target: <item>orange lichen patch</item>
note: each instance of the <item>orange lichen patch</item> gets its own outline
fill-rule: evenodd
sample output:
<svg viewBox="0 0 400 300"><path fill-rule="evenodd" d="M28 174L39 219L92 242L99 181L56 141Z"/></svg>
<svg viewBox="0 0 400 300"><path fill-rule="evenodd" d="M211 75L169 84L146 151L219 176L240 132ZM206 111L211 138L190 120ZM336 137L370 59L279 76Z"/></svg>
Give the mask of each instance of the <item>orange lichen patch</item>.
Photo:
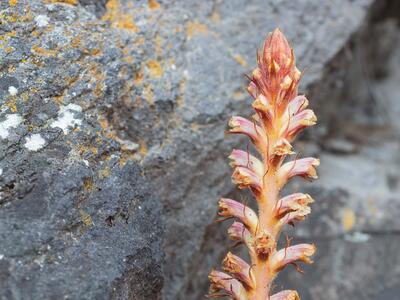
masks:
<svg viewBox="0 0 400 300"><path fill-rule="evenodd" d="M346 208L343 210L342 221L342 225L344 230L346 231L350 231L354 226L356 222L356 217L354 211L350 208Z"/></svg>
<svg viewBox="0 0 400 300"><path fill-rule="evenodd" d="M81 44L81 37L79 36L75 36L77 37L74 37L71 41L70 45L74 48L79 48Z"/></svg>
<svg viewBox="0 0 400 300"><path fill-rule="evenodd" d="M14 48L12 47L7 47L6 49L5 47L5 51L8 55L9 54L14 51Z"/></svg>
<svg viewBox="0 0 400 300"><path fill-rule="evenodd" d="M207 25L194 21L196 22L188 22L187 27L187 35L190 39L191 38L195 35L199 34L200 33L204 34L208 32L208 28Z"/></svg>
<svg viewBox="0 0 400 300"><path fill-rule="evenodd" d="M78 153L81 155L86 154L84 153L89 153L89 152L94 154L95 155L99 154L98 153L98 149L97 148L93 146L89 146L79 145L77 148Z"/></svg>
<svg viewBox="0 0 400 300"><path fill-rule="evenodd" d="M93 225L93 222L91 216L89 214L82 210L79 210L80 217L83 224L87 227L89 227Z"/></svg>
<svg viewBox="0 0 400 300"><path fill-rule="evenodd" d="M234 55L233 57L237 63L238 62L241 65L245 67L249 66L248 65L248 64L244 57L238 54Z"/></svg>
<svg viewBox="0 0 400 300"><path fill-rule="evenodd" d="M148 5L150 9L156 9L160 8L160 4L155 0L148 0Z"/></svg>
<svg viewBox="0 0 400 300"><path fill-rule="evenodd" d="M64 96L62 95L58 96L55 96L54 99L55 101L58 105L62 105L63 103Z"/></svg>
<svg viewBox="0 0 400 300"><path fill-rule="evenodd" d="M18 0L9 0L9 5L12 6L16 6L18 4Z"/></svg>
<svg viewBox="0 0 400 300"><path fill-rule="evenodd" d="M164 48L163 46L164 42L164 39L159 35L157 35L155 39L155 51L157 56L162 56Z"/></svg>
<svg viewBox="0 0 400 300"><path fill-rule="evenodd" d="M163 70L159 62L154 60L149 60L146 65L149 71L150 76L154 78L158 78L162 76L163 74Z"/></svg>
<svg viewBox="0 0 400 300"><path fill-rule="evenodd" d="M25 92L20 95L20 96L22 100L22 101L26 103L29 99L29 93L27 92Z"/></svg>
<svg viewBox="0 0 400 300"><path fill-rule="evenodd" d="M146 85L144 88L143 92L143 96L145 99L150 105L154 105L154 97L153 90L151 85Z"/></svg>
<svg viewBox="0 0 400 300"><path fill-rule="evenodd" d="M140 146L139 149L139 153L143 156L145 156L147 154L148 150L147 144L146 144L145 140L139 140L139 142L138 142Z"/></svg>
<svg viewBox="0 0 400 300"><path fill-rule="evenodd" d="M136 32L138 31L138 27L134 24L133 20L133 16L129 15L130 14L123 13L123 9L120 4L118 0L109 0L106 5L106 9L107 9L106 13L103 15L102 20L110 22L113 28L123 29L130 30Z"/></svg>
<svg viewBox="0 0 400 300"><path fill-rule="evenodd" d="M14 73L16 71L16 67L14 65L10 65L8 68L8 73Z"/></svg>
<svg viewBox="0 0 400 300"><path fill-rule="evenodd" d="M77 5L78 1L79 0L46 0L47 3L63 3L73 5Z"/></svg>
<svg viewBox="0 0 400 300"><path fill-rule="evenodd" d="M37 45L34 45L32 48L33 51L37 54L41 56L52 57L56 56L58 50L56 49L53 50L45 49Z"/></svg>
<svg viewBox="0 0 400 300"><path fill-rule="evenodd" d="M104 130L108 128L109 128L109 124L107 119L105 118L100 118L98 121L102 129Z"/></svg>
<svg viewBox="0 0 400 300"><path fill-rule="evenodd" d="M15 30L5 33L5 36L10 37L16 37L16 33L17 34Z"/></svg>
<svg viewBox="0 0 400 300"><path fill-rule="evenodd" d="M5 104L10 110L10 111L14 113L17 112L16 97L12 97L12 99L11 99L7 102Z"/></svg>
<svg viewBox="0 0 400 300"><path fill-rule="evenodd" d="M5 14L7 13L3 13L1 14L0 15L0 20L2 20L2 22L7 23L15 23L18 19L18 15L16 14L9 13Z"/></svg>
<svg viewBox="0 0 400 300"><path fill-rule="evenodd" d="M111 169L108 167L105 168L99 171L99 177L102 179L110 176L111 172Z"/></svg>
<svg viewBox="0 0 400 300"><path fill-rule="evenodd" d="M83 185L84 189L89 191L92 190L93 190L94 186L93 180L91 179L85 179L83 183Z"/></svg>
<svg viewBox="0 0 400 300"><path fill-rule="evenodd" d="M140 71L139 71L135 74L134 83L137 85L141 84L143 81L143 73Z"/></svg>

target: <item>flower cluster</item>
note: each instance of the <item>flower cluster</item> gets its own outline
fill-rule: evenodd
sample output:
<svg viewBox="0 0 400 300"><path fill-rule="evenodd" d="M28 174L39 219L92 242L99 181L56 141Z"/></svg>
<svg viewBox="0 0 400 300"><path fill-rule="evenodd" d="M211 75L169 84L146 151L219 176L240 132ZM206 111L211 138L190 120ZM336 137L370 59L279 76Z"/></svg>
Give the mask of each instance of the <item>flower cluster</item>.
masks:
<svg viewBox="0 0 400 300"><path fill-rule="evenodd" d="M258 206L258 214L249 207L235 200L223 198L219 201L219 215L225 218L234 218L235 220L228 230L229 237L237 243L243 243L248 249L251 262L247 262L241 258L229 252L222 263L223 272L212 270L209 275L211 283L209 297L219 298L227 296L235 300L293 300L300 299L297 292L288 290L271 295L271 285L278 272L290 263L297 267L296 262L312 263L310 257L315 253L316 247L310 244L288 245L284 249L277 250L277 242L284 225L303 220L311 211L309 205L314 201L309 194L297 193L280 197L281 188L292 178L298 176L311 180L317 178L316 169L320 160L311 157L286 161L287 157L294 153L291 143L300 131L316 123L316 117L312 110L308 108L308 100L303 96L298 94L298 85L302 75L295 65L295 56L286 39L278 28L265 41L261 52L257 56L257 66L250 77L248 91L254 99L252 106L255 112L251 120L234 115L229 122L230 133L241 134L248 136L258 152L258 157L252 155L247 151L234 149L229 157L233 171L232 180L241 189L250 189L256 198Z"/></svg>

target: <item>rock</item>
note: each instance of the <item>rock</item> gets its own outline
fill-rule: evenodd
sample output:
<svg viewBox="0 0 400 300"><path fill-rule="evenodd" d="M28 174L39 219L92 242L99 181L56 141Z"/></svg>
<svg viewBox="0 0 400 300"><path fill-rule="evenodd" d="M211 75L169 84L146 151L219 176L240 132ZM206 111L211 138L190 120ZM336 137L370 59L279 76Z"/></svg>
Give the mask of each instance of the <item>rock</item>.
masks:
<svg viewBox="0 0 400 300"><path fill-rule="evenodd" d="M92 299L201 299L206 291L208 269L217 265L228 244L223 226L213 226L217 199L234 191L226 158L233 146L247 147L243 139L224 137L226 122L231 114L249 115L250 101L245 92L246 81L243 74L250 72L255 63L255 51L268 31L279 25L294 45L301 68L309 67L305 75L303 89L311 91L310 101L321 118L321 129L305 136L308 147L322 156L321 180L312 187L316 195L315 214L295 235L304 240L322 240L327 253L334 253L337 246L343 256L326 255L308 280L317 283L301 289L305 299L321 299L324 290L329 289L329 296L342 286L339 280L332 286L333 277L346 271L347 264L335 262L348 259L349 266L359 264L366 256L379 254L382 248L379 241L386 241L395 250L396 243L378 233L397 229L396 210L380 212L376 207L393 204L397 191L398 175L394 167L396 143L387 139L387 132L376 134L372 142L359 137L371 133L362 125L345 122L355 113L354 104L340 97L347 87L343 70L351 72L354 68L347 68L348 58L341 50L366 20L372 1L260 1L186 1L70 0L18 1L1 1L0 99L0 299L45 299L49 298ZM359 151L343 156L325 152L315 139L340 128L331 124L343 126L343 139L356 144ZM376 297L371 287L364 296L358 290L348 287L341 292L342 298L363 299L367 296ZM349 282L367 284L379 279L373 275ZM390 299L396 289L395 283L388 283L385 291ZM367 194L373 196L372 210L364 200ZM355 249L359 255L347 258L343 253ZM358 107L370 107L360 95ZM343 106L343 115L337 119L337 105ZM333 266L336 273L321 276ZM365 187L366 178L371 189L369 194ZM352 91L362 91L360 87L352 86ZM364 244L374 248L366 252ZM390 273L397 279L397 270ZM286 276L287 284L294 280Z"/></svg>

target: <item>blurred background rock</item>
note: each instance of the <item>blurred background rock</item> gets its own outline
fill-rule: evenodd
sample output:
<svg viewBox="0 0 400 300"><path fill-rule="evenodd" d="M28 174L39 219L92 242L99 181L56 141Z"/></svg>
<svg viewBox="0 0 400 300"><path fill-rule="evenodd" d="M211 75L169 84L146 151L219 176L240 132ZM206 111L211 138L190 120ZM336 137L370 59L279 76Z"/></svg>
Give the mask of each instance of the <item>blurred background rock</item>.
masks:
<svg viewBox="0 0 400 300"><path fill-rule="evenodd" d="M319 124L301 137L296 146L301 155L315 155L321 158L320 179L312 184L296 181L288 189L310 192L316 200L310 218L289 232L298 240L315 241L319 250L313 266L305 267L306 275L297 274L293 269L285 271L276 283L277 287L297 288L305 300L369 299L384 300L400 299L399 231L400 129L400 65L399 2L394 0L270 1L215 0L211 1L55 0L3 0L0 6L0 299L139 299L192 300L203 299L208 287L207 274L212 266L217 266L229 247L224 225L214 223L218 197L230 195L241 199L249 195L237 192L231 183L227 157L232 147L246 147L246 141L224 135L228 118L233 114L249 115L251 101L246 92L246 75L255 65L255 51L270 30L280 26L294 46L300 68L306 70L302 88L319 118Z"/></svg>

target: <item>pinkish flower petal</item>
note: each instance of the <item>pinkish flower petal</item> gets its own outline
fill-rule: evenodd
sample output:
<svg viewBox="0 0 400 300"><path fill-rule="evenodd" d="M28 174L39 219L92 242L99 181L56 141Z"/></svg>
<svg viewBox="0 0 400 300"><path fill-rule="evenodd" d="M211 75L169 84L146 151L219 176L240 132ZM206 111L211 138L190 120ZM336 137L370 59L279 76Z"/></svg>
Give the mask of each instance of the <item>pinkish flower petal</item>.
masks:
<svg viewBox="0 0 400 300"><path fill-rule="evenodd" d="M228 235L232 240L240 242L246 244L250 251L252 251L252 247L253 239L251 234L248 230L243 223L237 222L235 221L228 229Z"/></svg>
<svg viewBox="0 0 400 300"><path fill-rule="evenodd" d="M258 91L257 87L254 82L250 82L248 86L247 90L249 93L254 99L257 98L258 92Z"/></svg>
<svg viewBox="0 0 400 300"><path fill-rule="evenodd" d="M216 270L212 270L209 275L209 279L211 283L208 298L218 298L226 296L231 297L236 300L246 300L248 299L246 290L243 286L238 280L227 274Z"/></svg>
<svg viewBox="0 0 400 300"><path fill-rule="evenodd" d="M221 198L219 202L219 209L220 207L219 215L223 217L233 217L239 219L253 234L256 230L258 225L258 218L256 213L252 209L237 201L231 199L225 198Z"/></svg>
<svg viewBox="0 0 400 300"><path fill-rule="evenodd" d="M289 102L287 109L288 115L294 116L308 107L309 102L305 96L303 95L301 95L294 98L294 99Z"/></svg>
<svg viewBox="0 0 400 300"><path fill-rule="evenodd" d="M253 279L254 277L253 273L249 264L239 257L235 255L230 252L228 252L222 263L222 268L223 266L224 271L228 272L234 276L237 279L243 283L248 287L250 288L254 288L255 286Z"/></svg>
<svg viewBox="0 0 400 300"><path fill-rule="evenodd" d="M250 137L254 141L258 140L258 134L261 130L262 129L253 122L245 118L237 116L233 116L229 121L229 125L231 128L229 132L232 133L237 133L244 134Z"/></svg>
<svg viewBox="0 0 400 300"><path fill-rule="evenodd" d="M308 264L312 263L310 257L315 253L316 249L315 245L307 244L300 244L288 247L280 250L273 254L270 261L271 267L276 273L283 269L286 265L294 263L297 261L301 261Z"/></svg>
<svg viewBox="0 0 400 300"><path fill-rule="evenodd" d="M288 162L281 166L278 172L278 176L280 185L281 186L287 182L291 178L295 176L300 176L306 179L316 179L317 175L315 167L320 165L319 160L315 158L309 157Z"/></svg>
<svg viewBox="0 0 400 300"><path fill-rule="evenodd" d="M264 167L261 161L247 152L240 150L234 149L229 157L232 161L230 165L233 167L245 167L261 176L263 176L264 172Z"/></svg>
<svg viewBox="0 0 400 300"><path fill-rule="evenodd" d="M313 111L309 109L305 109L294 115L291 114L287 119L288 126L283 126L281 134L282 134L288 139L293 139L301 130L305 128L316 124L317 119Z"/></svg>
<svg viewBox="0 0 400 300"><path fill-rule="evenodd" d="M237 184L240 189L250 188L254 191L261 191L262 187L262 177L261 177L255 172L245 167L236 167L232 175L232 179L235 184Z"/></svg>
<svg viewBox="0 0 400 300"><path fill-rule="evenodd" d="M271 296L270 299L271 300L300 300L300 298L297 292L293 290L285 290Z"/></svg>
<svg viewBox="0 0 400 300"><path fill-rule="evenodd" d="M305 209L309 204L314 202L310 195L301 193L295 193L293 194L292 194L282 198L277 202L275 211L276 217L281 217L287 213Z"/></svg>

